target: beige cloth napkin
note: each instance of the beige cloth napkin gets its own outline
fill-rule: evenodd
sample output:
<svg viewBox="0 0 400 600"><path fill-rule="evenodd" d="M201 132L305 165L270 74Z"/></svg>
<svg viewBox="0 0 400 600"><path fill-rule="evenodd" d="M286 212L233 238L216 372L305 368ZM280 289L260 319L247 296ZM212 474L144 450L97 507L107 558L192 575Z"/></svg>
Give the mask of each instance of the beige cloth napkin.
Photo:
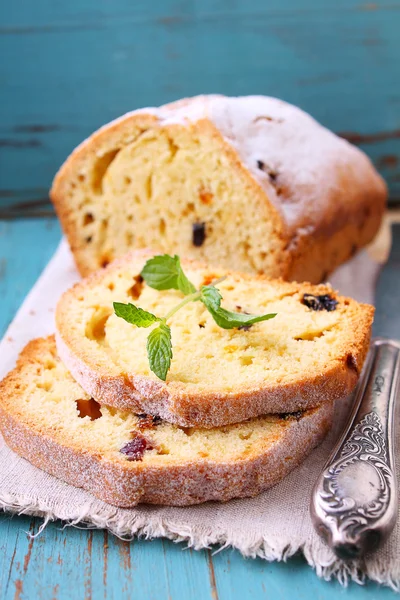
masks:
<svg viewBox="0 0 400 600"><path fill-rule="evenodd" d="M246 556L254 557L259 556L268 560L282 560L301 550L318 575L328 579L334 576L345 584L350 578L361 583L366 577L400 590L400 520L386 545L377 553L360 562L347 565L338 560L316 535L312 527L309 514L309 500L312 487L342 426L346 403L342 401L333 430L324 443L312 453L306 461L277 486L253 499L236 500L225 503L209 503L187 508L142 506L129 510L116 508L97 500L83 490L70 486L39 470L9 450L0 436L0 506L11 512L39 515L44 517L43 527L49 520L59 518L72 524L85 523L93 527L107 528L116 535L128 538L137 534L153 537L164 536L177 541L185 541L197 550L213 544L235 547ZM54 257L24 302L0 345L0 377L12 368L19 350L30 339L54 332L53 316L55 304L61 293L79 278L66 243L62 242ZM375 282L379 268L364 252L337 271L331 281L342 293L352 295L360 300L372 302Z"/></svg>

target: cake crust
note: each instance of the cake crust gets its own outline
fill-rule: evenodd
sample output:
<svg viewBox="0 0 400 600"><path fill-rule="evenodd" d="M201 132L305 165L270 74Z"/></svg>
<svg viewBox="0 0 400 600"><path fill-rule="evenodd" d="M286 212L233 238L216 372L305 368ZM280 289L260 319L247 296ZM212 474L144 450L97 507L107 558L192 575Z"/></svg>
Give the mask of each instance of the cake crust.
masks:
<svg viewBox="0 0 400 600"><path fill-rule="evenodd" d="M191 179L190 168L186 165L188 204L193 206L194 197L201 196L201 201L195 205L196 218L203 219L210 230L210 247L199 248L182 241L181 254L200 260L207 260L219 250L218 263L227 267L261 273L290 280L318 282L325 280L332 271L371 241L379 228L386 203L387 192L385 184L365 154L323 127L300 109L277 99L259 96L234 98L213 95L190 98L158 108L143 109L129 113L101 128L73 152L56 175L51 192L51 197L72 249L79 270L84 276L132 247L144 247L139 230L154 227L151 220L126 225L126 243L120 242L121 226L110 231L109 221L113 213L108 196L94 192L90 184L95 166L106 156L103 177L104 181L113 175L113 190L118 180L111 172L119 154L126 149L164 135L173 149L171 161L181 141L183 150L189 138L202 148L202 156L213 155L217 165L223 158L224 170L219 173L206 173L202 179L210 179L211 191L191 188L198 185L198 179ZM220 240L212 230L223 231L217 205L223 197L224 181L234 177L243 197L243 206L232 205L231 211L238 217L237 246L243 249L243 258L233 252L228 239ZM240 228L250 227L239 214L250 204L254 205L255 230L262 226L263 232L241 232ZM163 241L165 223L169 226L168 217L164 217L159 244L152 239L151 247L168 252L176 251L170 240ZM86 225L84 213L92 215L94 209L98 211L96 225ZM138 190L133 183L128 189L128 198ZM179 221L185 224L189 218L183 211ZM119 192L111 192L116 200ZM126 166L131 158L125 158Z"/></svg>
<svg viewBox="0 0 400 600"><path fill-rule="evenodd" d="M95 428L89 418L80 419L71 408L79 398L88 398L76 384L58 359L53 337L31 341L21 354L17 366L0 384L0 429L9 447L34 465L68 483L83 488L105 502L127 508L143 503L183 506L211 500L226 501L232 498L254 496L278 482L306 457L314 446L320 443L332 424L333 406L328 404L292 418L270 417L274 425L233 459L211 459L200 456L185 458L153 453L141 461L130 461L110 443L108 449L106 436L102 435L102 448L96 447ZM33 410L26 401L35 386L40 387L44 412L49 403L46 394L51 394L49 382L59 386L60 408L51 407L51 416L40 413L40 408ZM119 417L107 415L106 431L111 439L121 421L114 428L112 420ZM50 419L58 416L57 409L60 415L55 424ZM169 430L175 426L164 424ZM64 415L67 407L69 418Z"/></svg>

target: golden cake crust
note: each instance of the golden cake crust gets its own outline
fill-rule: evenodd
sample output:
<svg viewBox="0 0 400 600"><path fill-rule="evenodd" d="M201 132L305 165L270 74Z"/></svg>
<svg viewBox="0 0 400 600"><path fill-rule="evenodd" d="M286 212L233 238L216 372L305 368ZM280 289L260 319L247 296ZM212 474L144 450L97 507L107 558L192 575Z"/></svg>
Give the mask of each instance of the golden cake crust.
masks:
<svg viewBox="0 0 400 600"><path fill-rule="evenodd" d="M141 461L128 461L113 442L107 447L107 436L103 435L101 439L102 448L97 448L95 429L100 420L90 421L88 417L81 419L73 411L72 406L78 398L88 398L71 377L58 359L53 337L31 341L21 354L17 366L0 384L0 429L9 447L36 466L66 482L86 490L108 503L128 508L140 503L162 504L182 506L213 500L225 501L237 497L251 497L277 483L309 454L310 450L322 440L332 423L333 407L328 404L293 418L270 417L273 424L265 435L261 435L233 459L207 459L200 455L186 459L153 452ZM107 412L106 432L110 439L124 420ZM35 386L40 389L43 414L40 405L35 409L26 403ZM46 398L51 393L51 384L58 385L59 409ZM177 428L171 425L163 424L169 431ZM231 428L241 431L242 424ZM254 420L268 423L268 418ZM216 438L228 435L215 433Z"/></svg>

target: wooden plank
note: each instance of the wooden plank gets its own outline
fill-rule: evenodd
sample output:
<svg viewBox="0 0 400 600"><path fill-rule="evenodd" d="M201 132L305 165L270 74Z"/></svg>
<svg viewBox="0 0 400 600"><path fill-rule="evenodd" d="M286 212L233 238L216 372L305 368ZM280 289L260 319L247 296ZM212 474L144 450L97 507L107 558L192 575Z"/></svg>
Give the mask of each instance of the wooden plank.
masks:
<svg viewBox="0 0 400 600"><path fill-rule="evenodd" d="M73 597L88 600L168 600L287 600L293 599L306 600L312 597L328 600L351 596L352 600L363 600L367 598L393 599L397 596L391 590L371 584L363 587L353 583L346 589L336 582L326 582L318 579L300 556L283 563L269 563L260 559L244 559L237 551L226 550L212 556L209 551L194 551L186 549L183 544L175 544L167 540L139 540L124 542L104 531L69 528L62 529L61 523L52 523L37 537L31 538L27 535L37 533L41 520L28 517L11 517L4 515L0 517L0 597L4 600L69 600Z"/></svg>
<svg viewBox="0 0 400 600"><path fill-rule="evenodd" d="M398 33L400 26L400 2L362 2L341 0L333 3L328 0L250 0L246 2L199 0L184 3L172 0L130 2L126 0L59 3L46 0L37 7L27 0L3 4L0 33L0 51L4 59L0 65L2 87L0 127L0 205L28 199L36 200L45 197L55 171L74 146L101 124L131 109L148 105L157 105L181 96L213 92L236 94L261 93L281 97L302 107L335 131L344 134L367 151L390 184L392 196L400 199L400 84L398 76Z"/></svg>
<svg viewBox="0 0 400 600"><path fill-rule="evenodd" d="M185 544L177 544L165 539L161 541L163 549L165 569L167 576L169 593L171 598L184 598L188 600L218 600L218 596L216 588L213 563L210 552L206 551L197 552L191 549L185 547Z"/></svg>
<svg viewBox="0 0 400 600"><path fill-rule="evenodd" d="M37 533L41 520L27 517L13 518L2 516L0 520L0 594L2 600L39 598L43 600L69 600L72 596L76 598L118 600L162 600L184 598L188 600L215 600L210 582L208 565L209 555L206 551L197 553L164 540L124 542L104 531L69 528L62 529L61 523L50 524L39 537L31 538L27 535Z"/></svg>
<svg viewBox="0 0 400 600"><path fill-rule="evenodd" d="M2 308L0 312L0 335L2 335L26 295L51 257L59 241L61 235L59 224L55 218L46 219L21 220L17 222L8 222L0 221L0 296L2 300Z"/></svg>
<svg viewBox="0 0 400 600"><path fill-rule="evenodd" d="M236 600L243 598L254 600L308 600L312 598L324 600L337 600L338 598L349 597L353 600L361 600L375 598L382 600L394 599L396 595L392 590L371 584L360 586L356 584L350 584L347 588L343 588L337 581L327 582L318 578L306 564L304 559L300 556L291 559L287 562L275 562L271 563L258 559L244 559L237 551L227 550L214 555L213 560L216 576L216 582L220 599L227 600Z"/></svg>

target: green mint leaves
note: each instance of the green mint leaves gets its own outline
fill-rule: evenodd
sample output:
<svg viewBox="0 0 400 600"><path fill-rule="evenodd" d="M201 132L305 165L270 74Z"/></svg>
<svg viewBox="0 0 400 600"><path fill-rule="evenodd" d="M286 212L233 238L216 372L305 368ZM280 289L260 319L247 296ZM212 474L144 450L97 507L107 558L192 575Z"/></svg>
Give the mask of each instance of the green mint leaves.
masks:
<svg viewBox="0 0 400 600"><path fill-rule="evenodd" d="M146 328L157 323L159 324L150 333L147 340L147 352L150 369L156 376L165 382L173 355L171 339L171 330L166 321L187 303L200 300L210 313L217 325L224 329L228 329L249 327L256 323L274 318L276 313L257 315L231 312L221 307L222 296L220 292L215 286L221 279L210 285L204 286L199 290L189 281L182 269L179 256L159 255L147 261L142 271L141 275L148 286L158 290L178 289L186 297L163 317L159 317L130 303L126 304L118 302L113 303L115 314L129 323L137 326Z"/></svg>
<svg viewBox="0 0 400 600"><path fill-rule="evenodd" d="M219 290L213 285L202 286L201 293L201 300L212 315L212 311L217 311L220 307L222 296Z"/></svg>
<svg viewBox="0 0 400 600"><path fill-rule="evenodd" d="M159 378L165 381L170 365L172 357L171 332L170 328L163 319L130 303L126 304L114 301L113 305L115 314L129 323L141 327L146 328L158 322L159 326L151 331L147 340L147 352L150 368Z"/></svg>
<svg viewBox="0 0 400 600"><path fill-rule="evenodd" d="M175 289L179 290L185 295L196 292L196 288L186 277L181 267L179 256L175 255L174 257L167 255L159 255L147 261L141 273L141 275L147 284L154 289L161 290Z"/></svg>
<svg viewBox="0 0 400 600"><path fill-rule="evenodd" d="M147 341L147 351L150 368L161 380L165 381L172 359L171 328L164 322L163 322L149 334Z"/></svg>
<svg viewBox="0 0 400 600"><path fill-rule="evenodd" d="M218 326L224 329L231 329L241 327L248 327L258 322L269 320L275 317L277 313L271 313L259 316L250 314L232 312L220 307L222 297L218 289L211 285L203 287L201 291L201 300L204 304Z"/></svg>
<svg viewBox="0 0 400 600"><path fill-rule="evenodd" d="M113 302L114 311L117 316L122 318L129 323L137 326L146 328L158 321L162 320L151 313L139 308L134 305L130 303L126 304L117 302Z"/></svg>

